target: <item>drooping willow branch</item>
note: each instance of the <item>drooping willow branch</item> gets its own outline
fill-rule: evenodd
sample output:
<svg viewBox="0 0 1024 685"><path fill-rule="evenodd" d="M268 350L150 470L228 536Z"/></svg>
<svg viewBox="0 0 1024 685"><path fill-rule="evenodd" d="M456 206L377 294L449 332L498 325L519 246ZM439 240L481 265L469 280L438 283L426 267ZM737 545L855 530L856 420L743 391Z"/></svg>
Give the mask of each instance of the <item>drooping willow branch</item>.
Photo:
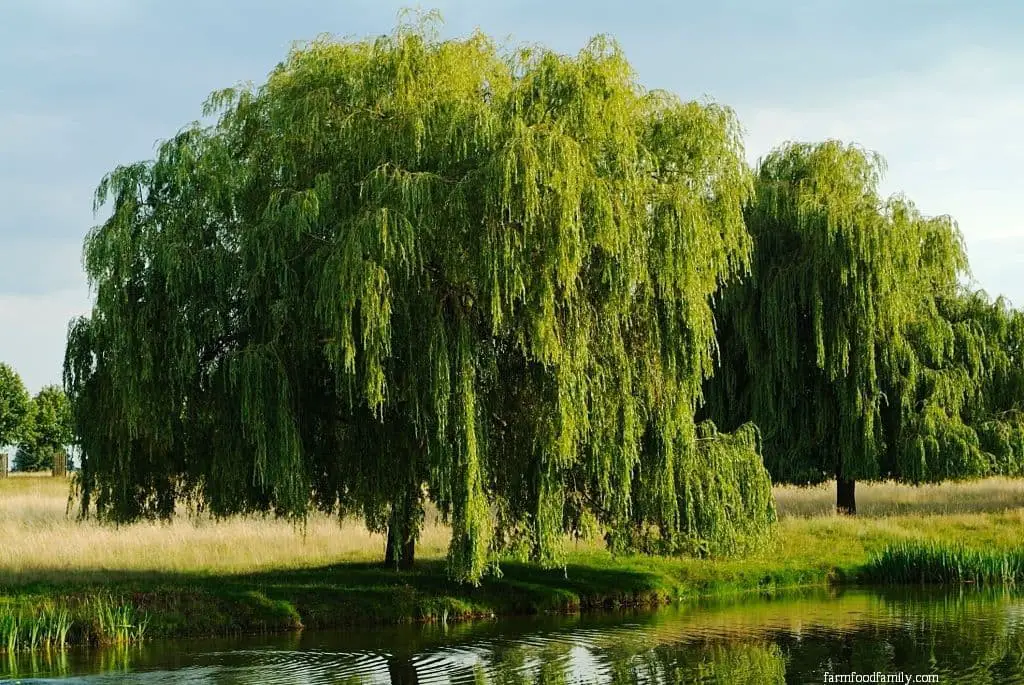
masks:
<svg viewBox="0 0 1024 685"><path fill-rule="evenodd" d="M749 262L751 243L741 211L752 190L737 123L730 109L643 90L615 43L598 37L573 58L536 47L503 53L484 35L441 41L430 25L416 24L379 39L349 42L320 39L293 51L261 86L214 93L206 113L220 117L212 127L190 129L163 144L155 161L120 168L103 180L96 196L114 211L86 240L86 268L97 297L92 314L70 332L65 374L83 441L83 501L113 520L170 515L180 492L194 493L215 514L265 510L300 518L312 507L362 515L372 529L393 531L403 544L415 539L426 495L452 523L451 571L456 578L479 581L514 528L524 534L536 559L555 561L562 533L589 514L610 527L657 528L663 548L734 548L734 537L768 529L774 517L767 478L753 444L721 436L698 448L694 416L716 344L712 300ZM566 502L600 502L585 513Z"/></svg>

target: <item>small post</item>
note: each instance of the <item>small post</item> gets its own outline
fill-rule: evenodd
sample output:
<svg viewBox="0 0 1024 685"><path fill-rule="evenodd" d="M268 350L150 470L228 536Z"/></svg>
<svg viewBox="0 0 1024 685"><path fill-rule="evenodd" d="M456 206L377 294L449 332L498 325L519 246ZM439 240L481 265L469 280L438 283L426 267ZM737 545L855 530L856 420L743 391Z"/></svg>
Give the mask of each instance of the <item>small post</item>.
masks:
<svg viewBox="0 0 1024 685"><path fill-rule="evenodd" d="M7 453L0 453L0 479L7 478L9 471L9 458Z"/></svg>
<svg viewBox="0 0 1024 685"><path fill-rule="evenodd" d="M59 449L53 454L52 473L53 477L66 477L67 473L67 454Z"/></svg>

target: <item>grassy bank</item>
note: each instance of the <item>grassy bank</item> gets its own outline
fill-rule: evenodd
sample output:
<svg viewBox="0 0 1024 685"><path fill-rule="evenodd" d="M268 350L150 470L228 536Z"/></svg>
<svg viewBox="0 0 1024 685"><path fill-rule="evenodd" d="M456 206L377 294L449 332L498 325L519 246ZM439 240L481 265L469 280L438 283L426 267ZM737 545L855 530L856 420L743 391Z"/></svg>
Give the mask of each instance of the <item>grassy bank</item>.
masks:
<svg viewBox="0 0 1024 685"><path fill-rule="evenodd" d="M417 554L422 561L414 572L399 573L378 568L384 540L358 525L315 516L302 531L279 521L249 518L220 522L188 516L169 524L141 524L115 529L66 517L67 483L49 478L0 479L0 615L36 616L44 606L68 610L72 624L69 641L101 641L101 633L94 615L96 597L133 611L136 623L146 620L146 636L208 635L328 627L367 622L389 623L416 620L456 620L468 617L572 610L628 604L656 604L683 598L856 581L890 546L921 542L936 548L965 542L967 549L994 552L1016 550L1024 524L1024 482L999 480L921 490L888 484L858 487L862 515L855 518L837 517L830 512L831 489L777 488L781 521L777 540L760 553L741 560L664 559L641 557L612 557L593 542L569 543L566 568L545 570L518 563L503 563L504 576L472 589L447 582L442 561L449 533L435 521L427 526Z"/></svg>

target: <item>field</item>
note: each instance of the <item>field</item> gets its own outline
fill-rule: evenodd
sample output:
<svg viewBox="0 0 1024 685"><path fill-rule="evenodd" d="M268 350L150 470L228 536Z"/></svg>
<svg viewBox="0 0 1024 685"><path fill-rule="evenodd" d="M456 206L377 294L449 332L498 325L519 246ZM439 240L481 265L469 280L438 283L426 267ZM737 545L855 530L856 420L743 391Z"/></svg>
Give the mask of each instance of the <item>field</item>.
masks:
<svg viewBox="0 0 1024 685"><path fill-rule="evenodd" d="M127 571L183 572L210 574L313 567L336 563L369 561L383 556L384 536L371 534L359 523L341 523L327 516L312 516L304 528L271 518L239 518L218 522L206 518L182 516L170 523L149 522L115 528L92 520L76 521L75 510L68 516L69 481L47 477L16 475L0 482L0 583L46 579L66 579L69 572L112 573ZM444 557L449 535L442 526L432 525L425 530L420 546L424 558Z"/></svg>
<svg viewBox="0 0 1024 685"><path fill-rule="evenodd" d="M872 555L893 544L919 541L941 545L964 544L979 550L1018 550L1024 525L1024 481L1000 479L918 488L888 483L858 485L858 517L841 517L833 514L834 488L776 488L780 522L778 537L763 551L744 559L709 560L612 557L595 542L569 542L566 568L547 570L510 562L503 564L504 577L474 589L453 585L444 579L443 564L449 531L435 519L428 523L417 550L418 570L400 573L379 568L385 540L358 524L315 515L301 528L274 519L242 518L217 522L206 518L182 516L171 523L145 523L115 528L67 516L68 481L49 477L13 476L0 482L0 604L33 606L50 599L73 603L99 595L121 597L153 615L149 633L174 635L285 629L303 625L324 627L370 619L378 621L433 620L505 613L574 609L587 606L661 602L679 598L855 581Z"/></svg>
<svg viewBox="0 0 1024 685"><path fill-rule="evenodd" d="M317 514L302 528L271 518L239 518L219 522L183 515L171 523L143 523L117 528L68 516L68 481L48 477L17 475L0 481L0 583L66 579L71 572L110 573L141 571L217 574L318 567L331 564L376 561L383 555L384 537L367 531L362 525ZM979 544L1009 545L1021 534L1011 524L1024 524L1024 480L990 479L976 482L916 487L891 483L865 484L858 487L859 516L851 519L834 515L834 484L811 488L777 487L775 491L781 522L781 541L787 557L824 555L836 545L839 558L858 556L877 541L907 537L956 538L968 535ZM417 557L424 559L443 559L448 541L448 530L435 519L429 522L419 542ZM579 553L596 553L598 546L581 542L570 546Z"/></svg>
<svg viewBox="0 0 1024 685"><path fill-rule="evenodd" d="M1024 479L990 478L984 480L916 486L890 482L857 484L857 506L860 516L875 518L911 514L932 514L943 515L999 512L1024 508ZM835 483L830 483L816 487L776 486L775 493L780 516L784 518L832 516L835 504Z"/></svg>

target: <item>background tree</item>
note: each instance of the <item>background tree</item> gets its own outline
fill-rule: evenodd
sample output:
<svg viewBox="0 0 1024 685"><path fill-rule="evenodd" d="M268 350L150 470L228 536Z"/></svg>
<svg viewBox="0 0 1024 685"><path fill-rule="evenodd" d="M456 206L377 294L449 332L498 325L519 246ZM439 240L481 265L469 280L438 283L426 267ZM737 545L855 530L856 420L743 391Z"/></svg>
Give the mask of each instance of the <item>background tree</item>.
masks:
<svg viewBox="0 0 1024 685"><path fill-rule="evenodd" d="M53 457L58 452L65 454L74 439L70 406L64 392L60 387L51 385L41 389L31 401L24 432L15 456L15 471L37 471L48 470L53 467Z"/></svg>
<svg viewBox="0 0 1024 685"><path fill-rule="evenodd" d="M30 398L19 375L7 364L0 363L0 450L20 441L23 437L30 408Z"/></svg>
<svg viewBox="0 0 1024 685"><path fill-rule="evenodd" d="M889 477L914 480L981 472L973 454L932 451L911 465L907 459L912 424L923 425L920 392L937 393L934 379L927 381L927 350L933 351L929 366L944 379L938 385L964 383L959 371L947 372L948 325L939 312L940 303L956 295L958 279L968 268L959 231L948 217L925 218L903 197L881 200L877 190L885 162L858 147L832 141L816 144L787 144L770 153L759 165L754 197L745 214L755 244L750 278L725 292L720 312L723 369L709 385L711 416L727 427L752 419L763 431L765 462L775 481L807 484L835 478L838 510L855 513L855 480ZM947 397L933 397L944 417L933 414L927 431L955 435L963 426Z"/></svg>
<svg viewBox="0 0 1024 685"><path fill-rule="evenodd" d="M391 36L356 42L317 41L292 52L261 87L231 89L212 96L206 113L221 115L213 127L193 126L161 146L156 160L117 169L98 188L98 202L109 202L113 213L86 240L86 270L97 295L92 315L73 324L64 371L82 445L82 506L114 520L171 515L178 499L196 498L217 515L262 509L300 518L312 507L362 516L373 530L388 530L390 560L411 563L426 497L434 502L453 525L449 564L454 577L477 582L511 534L522 533L534 558L553 562L562 533L579 527L586 513L613 528L654 529L665 548L729 549L738 537L767 529L774 516L769 484L750 437L721 436L693 421L715 342L711 300L748 262L750 243L741 214L751 184L734 115L727 108L642 90L615 43L597 38L573 58L535 47L503 53L484 35L441 42L429 23L402 26Z"/></svg>

